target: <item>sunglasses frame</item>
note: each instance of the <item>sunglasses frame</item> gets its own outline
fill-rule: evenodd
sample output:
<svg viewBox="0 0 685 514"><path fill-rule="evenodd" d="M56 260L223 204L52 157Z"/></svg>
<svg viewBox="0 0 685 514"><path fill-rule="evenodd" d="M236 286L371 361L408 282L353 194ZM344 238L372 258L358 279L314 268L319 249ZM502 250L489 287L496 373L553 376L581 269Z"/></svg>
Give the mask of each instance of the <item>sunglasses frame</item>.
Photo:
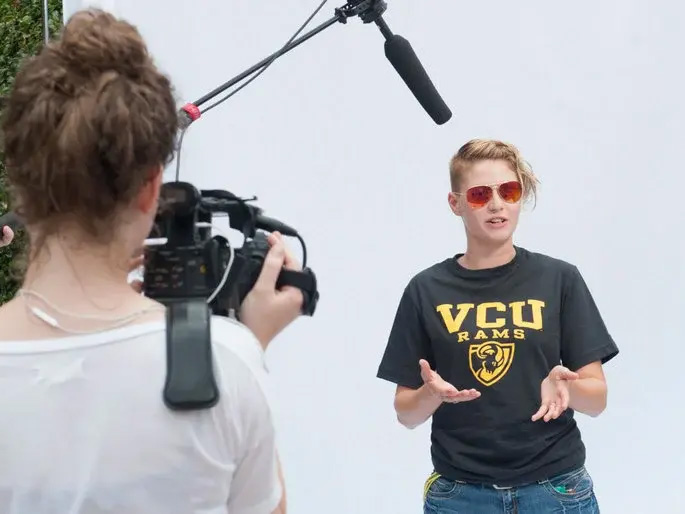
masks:
<svg viewBox="0 0 685 514"><path fill-rule="evenodd" d="M518 180L509 180L507 181L489 184L482 184L473 186L463 193L454 191L451 192L457 196L467 196L469 190L476 188L485 187L489 188L491 192L491 196L486 202L481 205L472 203L467 200L469 206L474 209L480 209L489 203L496 193L504 202L511 204L515 204L521 201L521 197L523 196L523 184ZM511 183L517 183L521 190L521 195L517 201L509 201L503 198L500 192L500 186Z"/></svg>

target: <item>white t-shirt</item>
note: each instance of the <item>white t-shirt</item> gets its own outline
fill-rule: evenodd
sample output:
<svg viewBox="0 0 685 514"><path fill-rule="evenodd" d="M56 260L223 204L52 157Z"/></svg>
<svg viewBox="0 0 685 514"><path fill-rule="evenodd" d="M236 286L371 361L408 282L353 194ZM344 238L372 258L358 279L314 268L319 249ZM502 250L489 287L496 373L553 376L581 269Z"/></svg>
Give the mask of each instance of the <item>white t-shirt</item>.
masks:
<svg viewBox="0 0 685 514"><path fill-rule="evenodd" d="M0 342L0 513L8 514L270 514L278 505L282 492L277 470L275 431L264 382L266 372L262 347L246 327L226 318L212 318L213 354L221 397L218 404L208 411L174 412L165 407L162 397L166 371L166 342L164 322L141 324L98 334L37 341Z"/></svg>

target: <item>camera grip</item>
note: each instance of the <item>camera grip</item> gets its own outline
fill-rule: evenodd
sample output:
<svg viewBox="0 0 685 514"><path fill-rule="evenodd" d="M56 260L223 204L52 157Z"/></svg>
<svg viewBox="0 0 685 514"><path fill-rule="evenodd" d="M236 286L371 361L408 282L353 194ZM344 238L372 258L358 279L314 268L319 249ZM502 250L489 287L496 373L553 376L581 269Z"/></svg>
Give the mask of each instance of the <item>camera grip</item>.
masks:
<svg viewBox="0 0 685 514"><path fill-rule="evenodd" d="M309 268L305 268L301 271L298 271L286 269L282 269L277 280L276 287L280 289L283 286L293 286L298 288L303 292L304 299L301 311L303 315L313 316L320 296L317 287L317 280L313 271Z"/></svg>

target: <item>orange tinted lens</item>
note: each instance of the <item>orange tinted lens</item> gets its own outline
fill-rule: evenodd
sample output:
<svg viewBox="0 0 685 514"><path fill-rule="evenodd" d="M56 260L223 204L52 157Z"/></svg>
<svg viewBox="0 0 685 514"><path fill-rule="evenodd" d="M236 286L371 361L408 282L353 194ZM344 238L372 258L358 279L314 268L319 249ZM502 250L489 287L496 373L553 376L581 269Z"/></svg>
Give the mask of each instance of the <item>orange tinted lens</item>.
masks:
<svg viewBox="0 0 685 514"><path fill-rule="evenodd" d="M476 186L467 190L466 194L466 198L468 203L474 206L483 206L487 204L492 197L492 189L488 186Z"/></svg>
<svg viewBox="0 0 685 514"><path fill-rule="evenodd" d="M502 199L507 202L512 203L518 202L520 200L522 193L522 189L521 184L517 181L512 181L510 182L504 183L499 186L499 194Z"/></svg>

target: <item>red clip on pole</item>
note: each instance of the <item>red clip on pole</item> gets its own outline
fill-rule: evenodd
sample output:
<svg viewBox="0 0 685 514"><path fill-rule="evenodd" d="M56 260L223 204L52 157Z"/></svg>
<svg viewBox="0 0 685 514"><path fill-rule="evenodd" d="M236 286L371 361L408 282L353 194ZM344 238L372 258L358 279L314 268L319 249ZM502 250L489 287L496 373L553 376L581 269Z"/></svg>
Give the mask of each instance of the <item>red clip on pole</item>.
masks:
<svg viewBox="0 0 685 514"><path fill-rule="evenodd" d="M180 109L185 113L185 116L181 117L180 123L182 129L186 129L188 126L201 117L201 113L199 108L195 104L188 103Z"/></svg>

